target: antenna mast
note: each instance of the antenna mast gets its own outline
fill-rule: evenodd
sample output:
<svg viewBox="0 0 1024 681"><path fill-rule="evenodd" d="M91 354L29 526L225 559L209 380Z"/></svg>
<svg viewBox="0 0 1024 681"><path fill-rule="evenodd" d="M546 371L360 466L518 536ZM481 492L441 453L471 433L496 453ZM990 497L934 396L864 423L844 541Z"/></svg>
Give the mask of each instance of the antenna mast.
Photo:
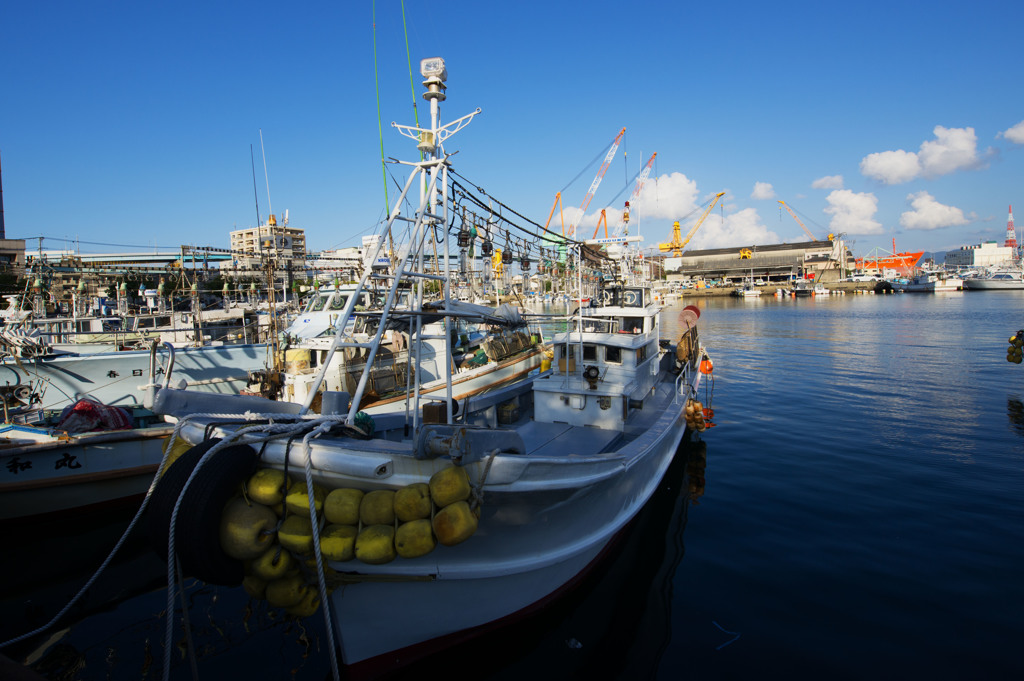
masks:
<svg viewBox="0 0 1024 681"><path fill-rule="evenodd" d="M261 151L263 159L264 170L268 196L268 210L270 214L273 214L269 186L269 179L267 170L267 166L265 156L265 152L262 135L262 129L259 129L259 133L261 141Z"/></svg>

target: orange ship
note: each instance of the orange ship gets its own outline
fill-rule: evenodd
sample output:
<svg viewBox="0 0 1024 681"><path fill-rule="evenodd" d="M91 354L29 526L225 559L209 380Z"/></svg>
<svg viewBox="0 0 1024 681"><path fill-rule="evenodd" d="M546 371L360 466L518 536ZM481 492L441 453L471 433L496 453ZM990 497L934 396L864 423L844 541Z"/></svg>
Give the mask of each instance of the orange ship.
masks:
<svg viewBox="0 0 1024 681"><path fill-rule="evenodd" d="M877 255L869 255L863 258L854 259L854 267L859 270L876 270L880 272L886 269L892 269L906 275L911 272L925 252L896 252L895 239L893 239L893 249L891 253L883 251Z"/></svg>

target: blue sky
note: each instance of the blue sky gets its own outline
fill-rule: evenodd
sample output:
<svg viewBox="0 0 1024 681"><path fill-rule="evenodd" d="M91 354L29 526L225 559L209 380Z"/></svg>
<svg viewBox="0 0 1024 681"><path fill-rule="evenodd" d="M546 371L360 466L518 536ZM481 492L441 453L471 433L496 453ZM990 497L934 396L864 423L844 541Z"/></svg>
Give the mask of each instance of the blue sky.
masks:
<svg viewBox="0 0 1024 681"><path fill-rule="evenodd" d="M1004 237L1008 204L1017 204L1024 224L1024 94L1021 87L1023 4L1003 2L718 2L555 3L527 1L512 3L406 2L405 14L421 121L426 113L417 65L422 57L444 56L449 74L444 121L482 107L483 113L447 143L456 171L515 209L543 224L560 189L568 211L579 206L598 168L589 164L625 126L626 135L580 227L591 234L600 208L607 207L613 228L632 189L629 183L654 151L659 155L630 223L650 247L669 238L674 218L688 230L694 209L720 190L727 195L690 242L690 249L806 240L804 233L776 201L786 200L816 236L845 231L858 256L879 247L939 251ZM104 244L227 246L230 230L256 224L250 146L255 150L260 215L289 211L291 226L304 228L312 250L355 245L383 219L385 202L380 160L374 39L385 156L411 159L416 149L389 124L414 122L400 1L375 3L79 2L5 3L0 12L0 147L7 237L47 237L46 248L77 240L83 252L121 250ZM269 201L260 150L260 129L266 154Z"/></svg>

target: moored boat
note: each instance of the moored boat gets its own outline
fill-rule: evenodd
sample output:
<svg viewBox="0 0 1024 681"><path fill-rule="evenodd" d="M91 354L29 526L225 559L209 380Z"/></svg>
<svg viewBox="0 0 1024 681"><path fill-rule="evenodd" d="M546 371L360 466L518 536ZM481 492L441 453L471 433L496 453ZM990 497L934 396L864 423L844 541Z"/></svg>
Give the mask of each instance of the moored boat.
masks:
<svg viewBox="0 0 1024 681"><path fill-rule="evenodd" d="M412 187L420 186L420 202L385 299L375 334L367 341L335 335L323 368L333 352L366 348L368 355L354 392L324 391L320 415L308 414L308 407L240 395L216 399L217 414L195 413L197 404L213 404L210 397L164 387L156 394L155 411L179 418L176 436L196 446L170 466L154 492L150 521L158 544L165 539L169 569L168 612L175 611L174 565L180 560L183 572L211 583L239 584L295 615L310 615L321 606L332 644L352 674L376 675L535 610L562 594L594 567L655 491L686 432L704 430L711 415L696 398L702 375L711 371L711 361L697 334L698 309L683 310L684 332L675 344L661 339L660 309L649 286L606 283L596 306L578 306L555 339L552 370L493 387L454 406L451 371L445 369L445 398L420 404L417 383L410 388L410 410L371 416L359 410L388 323L394 313L400 281L428 276L414 267L422 262L433 223L448 224L448 159L438 143L467 122L465 117L441 128L435 103L443 97L444 63L434 58L420 64L432 106L430 129L407 128L428 156L416 162L396 206L403 206ZM288 555L296 571L272 578L252 562L246 575L242 556ZM281 528L264 533L225 510L225 501L240 514L257 513L276 528L275 504L283 498ZM451 320L459 317L444 285L441 304L430 311ZM336 325L343 330L355 304L350 298ZM246 483L248 501L233 496L239 483ZM582 244L569 241L567 248L578 261ZM412 344L424 343L423 334L410 334ZM171 654L164 656L165 677L169 676ZM447 252L447 234L442 230L441 252ZM422 308L422 288L412 310ZM422 356L411 346L410 358Z"/></svg>
<svg viewBox="0 0 1024 681"><path fill-rule="evenodd" d="M59 413L43 415L31 423L0 423L0 493L4 501L0 508L0 522L21 521L136 501L146 492L164 455L162 446L174 427L143 408L124 409L100 404L87 400L82 400Z"/></svg>
<svg viewBox="0 0 1024 681"><path fill-rule="evenodd" d="M895 290L905 292L947 292L964 290L964 280L958 276L950 274L940 270L934 271L924 271L907 280L896 280L891 283Z"/></svg>
<svg viewBox="0 0 1024 681"><path fill-rule="evenodd" d="M973 290L1017 290L1024 289L1024 278L1020 269L1012 268L998 268L974 277L964 277L963 282L963 288Z"/></svg>

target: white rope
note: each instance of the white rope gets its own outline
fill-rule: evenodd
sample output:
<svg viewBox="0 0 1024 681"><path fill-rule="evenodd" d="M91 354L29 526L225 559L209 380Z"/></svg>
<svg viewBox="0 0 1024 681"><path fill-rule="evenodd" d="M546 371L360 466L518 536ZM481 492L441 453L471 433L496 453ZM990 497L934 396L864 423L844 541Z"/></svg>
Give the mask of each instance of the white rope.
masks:
<svg viewBox="0 0 1024 681"><path fill-rule="evenodd" d="M273 423L272 418L282 415L278 414L269 415L247 412L240 416L246 420L271 420L266 424L259 424L240 429L227 438L211 447L199 460L186 481L176 501L172 512L168 537L167 569L167 618L165 630L164 679L170 679L171 650L173 650L174 599L177 586L175 578L175 530L178 513L186 491L197 475L202 466L218 451L235 444L245 442L244 436L259 432L267 433L269 437L281 437L289 435L307 427L312 420L301 420L296 423ZM211 418L209 414L195 414L183 418L176 426L172 436L176 436L187 421L199 418ZM188 628L188 612L182 611L183 627ZM239 414L230 414L229 418L238 418ZM225 417L218 415L214 417Z"/></svg>
<svg viewBox="0 0 1024 681"><path fill-rule="evenodd" d="M47 630L63 617L94 583L105 570L123 545L145 510L156 486L171 449L169 443L165 447L163 457L138 510L126 529L107 557L93 575L64 608L47 623L36 629L13 639L0 643L0 648L19 642Z"/></svg>
<svg viewBox="0 0 1024 681"><path fill-rule="evenodd" d="M306 434L303 440L305 459L304 463L306 486L310 515L314 548L314 558L316 566L320 599L326 626L332 673L334 681L340 681L340 675L337 657L334 632L330 613L326 581L323 564L318 522L316 511L312 477L311 450L310 440L324 433L334 424L329 422L319 424L316 429Z"/></svg>

